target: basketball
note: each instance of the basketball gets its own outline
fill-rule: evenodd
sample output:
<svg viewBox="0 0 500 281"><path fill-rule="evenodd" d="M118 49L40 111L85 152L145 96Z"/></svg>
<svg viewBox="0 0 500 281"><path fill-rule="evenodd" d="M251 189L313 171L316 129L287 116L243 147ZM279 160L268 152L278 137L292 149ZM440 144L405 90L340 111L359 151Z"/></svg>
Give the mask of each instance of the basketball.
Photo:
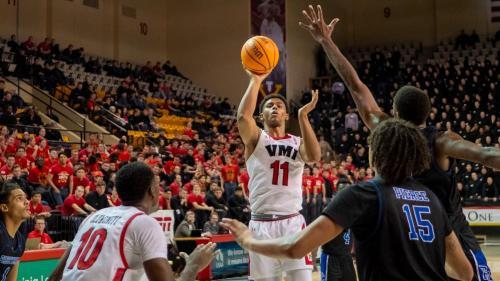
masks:
<svg viewBox="0 0 500 281"><path fill-rule="evenodd" d="M241 50L241 59L243 64L245 68L252 72L256 74L264 74L270 72L277 65L279 58L279 51L274 41L267 37L263 36L255 36L248 39L243 46Z"/></svg>

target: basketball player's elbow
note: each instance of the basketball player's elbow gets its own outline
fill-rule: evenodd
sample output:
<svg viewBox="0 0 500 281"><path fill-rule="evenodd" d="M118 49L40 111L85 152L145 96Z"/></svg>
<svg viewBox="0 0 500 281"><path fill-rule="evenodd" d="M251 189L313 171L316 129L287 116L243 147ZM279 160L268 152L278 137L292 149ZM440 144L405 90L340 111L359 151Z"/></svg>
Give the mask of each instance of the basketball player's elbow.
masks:
<svg viewBox="0 0 500 281"><path fill-rule="evenodd" d="M321 159L321 152L318 148L318 151L315 151L312 153L310 161L313 162L319 162Z"/></svg>
<svg viewBox="0 0 500 281"><path fill-rule="evenodd" d="M285 242L283 246L285 256L290 259L299 259L305 256L308 253L303 253L303 252L300 248L298 242L297 244L295 240L289 240Z"/></svg>
<svg viewBox="0 0 500 281"><path fill-rule="evenodd" d="M252 114L250 112L250 114L242 110L243 111L238 111L237 116L237 123L240 124L248 124L253 118Z"/></svg>

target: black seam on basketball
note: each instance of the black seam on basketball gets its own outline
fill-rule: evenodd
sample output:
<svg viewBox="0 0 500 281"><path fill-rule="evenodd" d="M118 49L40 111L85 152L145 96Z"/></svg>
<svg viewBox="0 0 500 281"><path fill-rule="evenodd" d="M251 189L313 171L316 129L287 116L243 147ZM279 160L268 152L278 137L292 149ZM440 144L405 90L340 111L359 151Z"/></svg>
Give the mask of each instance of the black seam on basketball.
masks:
<svg viewBox="0 0 500 281"><path fill-rule="evenodd" d="M264 73L265 73L265 69L264 71L254 69L247 66L245 66L246 69L252 72L259 73L257 74Z"/></svg>
<svg viewBox="0 0 500 281"><path fill-rule="evenodd" d="M258 64L262 66L264 68L264 72L268 70L267 69L264 65L254 58L252 57L251 53L247 50L247 46L245 44L245 51L250 58Z"/></svg>
<svg viewBox="0 0 500 281"><path fill-rule="evenodd" d="M266 51L266 49L264 49L264 47L260 44L261 43L257 40L254 41L259 45L263 52L266 57L267 60L269 65L269 68L272 68L272 66Z"/></svg>

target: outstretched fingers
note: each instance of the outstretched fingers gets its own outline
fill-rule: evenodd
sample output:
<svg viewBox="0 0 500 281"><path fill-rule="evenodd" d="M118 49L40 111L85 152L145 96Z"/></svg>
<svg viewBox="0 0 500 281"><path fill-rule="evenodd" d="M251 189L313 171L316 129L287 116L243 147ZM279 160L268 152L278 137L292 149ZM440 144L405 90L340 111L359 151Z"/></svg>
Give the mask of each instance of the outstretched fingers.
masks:
<svg viewBox="0 0 500 281"><path fill-rule="evenodd" d="M340 20L339 18L334 18L330 23L328 26L330 28L334 28L335 26Z"/></svg>
<svg viewBox="0 0 500 281"><path fill-rule="evenodd" d="M316 12L313 7L312 5L307 6L309 7L310 14L312 21L312 23L316 23L318 20L318 16L317 18Z"/></svg>

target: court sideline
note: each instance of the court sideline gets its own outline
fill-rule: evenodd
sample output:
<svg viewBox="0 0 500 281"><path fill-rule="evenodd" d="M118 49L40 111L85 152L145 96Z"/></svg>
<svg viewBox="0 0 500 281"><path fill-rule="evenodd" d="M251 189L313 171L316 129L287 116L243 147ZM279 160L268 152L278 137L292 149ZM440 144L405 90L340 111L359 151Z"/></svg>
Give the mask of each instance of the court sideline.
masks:
<svg viewBox="0 0 500 281"><path fill-rule="evenodd" d="M492 276L493 280L500 280L500 240L495 240L481 246L488 260L489 265L492 271ZM218 280L231 281L239 281L248 280L248 276L242 276L244 277L239 277L223 279ZM318 272L313 272L313 281L319 281L320 277Z"/></svg>

